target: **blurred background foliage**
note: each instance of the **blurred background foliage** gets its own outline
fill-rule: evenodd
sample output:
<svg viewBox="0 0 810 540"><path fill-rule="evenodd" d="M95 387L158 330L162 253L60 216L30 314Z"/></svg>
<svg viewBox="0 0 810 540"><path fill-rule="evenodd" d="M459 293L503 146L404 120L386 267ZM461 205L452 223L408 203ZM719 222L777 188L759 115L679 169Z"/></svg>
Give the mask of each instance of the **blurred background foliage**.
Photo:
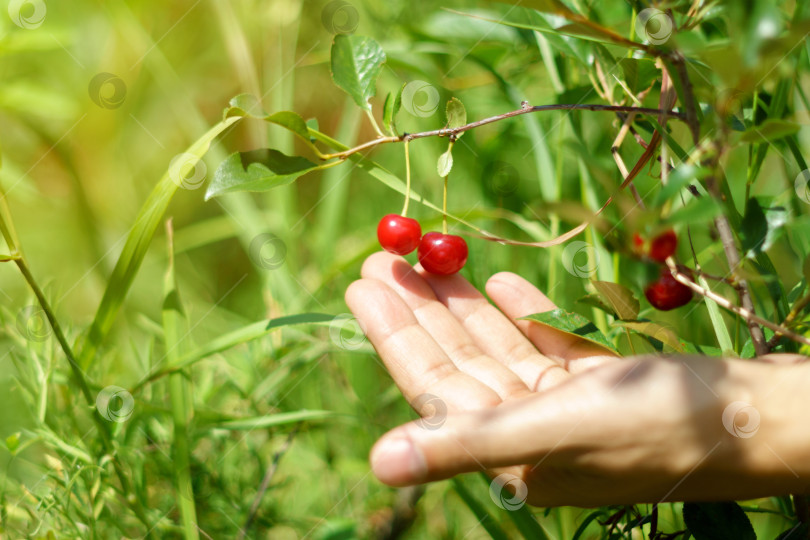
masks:
<svg viewBox="0 0 810 540"><path fill-rule="evenodd" d="M372 104L379 119L385 94L410 81L423 81L439 92L439 108L427 115L400 113L397 127L406 133L443 127L443 103L452 96L464 101L470 121L516 109L521 103L606 103L593 89L596 59L611 68L605 80L616 103L653 85L641 105L658 108L659 74L650 60L622 64L627 48L532 29L532 25L561 26L551 15L540 22L530 6L448 0L439 5L430 1L344 2L182 0L170 2L49 2L41 27L23 28L0 12L0 147L3 153L0 180L26 256L72 343L88 327L139 209L174 158L218 121L231 96L254 93L267 111L294 110L348 146L376 137L367 120L329 77L329 51L335 33L350 31L378 40L388 56ZM475 475L404 493L382 486L370 475L366 453L385 430L414 417L368 344L350 352L339 345L356 337L316 326L294 326L207 357L187 370L193 385L192 486L200 532L211 538L239 537L278 538L394 537L387 530L404 518L409 538L512 537L522 528L514 516L490 504L486 480ZM173 475L172 422L167 379L159 379L134 391L132 417L113 428L114 446L133 481L132 492L122 494L96 436L89 409L69 380L65 357L45 327L37 340L19 314L35 300L13 264L0 264L0 389L2 396L0 464L0 529L9 537L140 537L146 533L129 508L142 506L158 537L183 535ZM204 189L179 190L166 214L173 219L176 279L188 324L188 343L199 345L259 321L307 312L345 314L343 292L377 244L374 230L381 215L400 210L402 197L349 162L264 194L236 193L203 203ZM673 43L688 56L704 134L718 127L711 111L721 99L732 102L740 131L778 116L803 126L787 140L732 147L722 163L738 210L744 213L749 192L767 208L780 207L766 226L776 275L763 276L755 265L746 266L762 315L778 320L768 289L775 281L798 297L806 285L801 262L810 249L807 205L796 197L793 180L806 166L798 160L807 145L807 22L803 2L700 2L700 27L675 34ZM613 193L621 178L610 150L621 123L613 113L580 111L527 115L472 131L456 145L449 210L496 234L535 241L548 239L574 226ZM702 301L669 313L653 312L641 291L655 269L627 255L632 232L657 228L661 211L638 212L625 192L605 214L603 224L578 237L593 247L581 252L508 246L472 239L465 276L480 288L491 273L510 269L535 283L562 307L594 319L623 352L651 352L662 345L611 327L605 314L578 300L592 291L587 278L621 282L643 300L641 314L669 327L686 342L719 352L716 334ZM111 332L88 374L95 390L111 385L132 389L169 354L160 322L169 249L161 226ZM203 160L208 179L228 152L264 147L308 156L306 148L279 127L247 119L222 136ZM571 538L583 522L582 538L608 537L602 522L617 509L528 509L552 538ZM728 269L704 208L687 208L668 222L684 235L687 223L703 270L724 276ZM438 205L442 185L434 166L447 141L428 139L411 143L414 188ZM571 1L574 10L634 41L633 14L646 3ZM772 538L791 523L784 499L756 501L761 512L748 514L764 538ZM402 178L405 165L400 144L377 147L370 157ZM281 239L286 249L282 266L264 264L277 253L250 252L253 241L268 232ZM261 420L279 413L326 410L337 416L268 427ZM660 184L658 164L646 167L635 183L640 194L654 198ZM723 313L736 353L744 353L746 325ZM683 530L677 504L661 506L660 530ZM123 80L125 95L108 85L94 94L90 81L103 72ZM441 216L426 207L411 205L425 230L438 228ZM644 151L629 135L618 151L631 167ZM687 126L670 121L671 138L690 149ZM691 2L671 1L676 23L683 26ZM656 126L644 118L636 124L646 140ZM680 260L691 261L689 245L681 242ZM733 288L718 285L718 292L734 299ZM751 157L765 148L761 166Z"/></svg>

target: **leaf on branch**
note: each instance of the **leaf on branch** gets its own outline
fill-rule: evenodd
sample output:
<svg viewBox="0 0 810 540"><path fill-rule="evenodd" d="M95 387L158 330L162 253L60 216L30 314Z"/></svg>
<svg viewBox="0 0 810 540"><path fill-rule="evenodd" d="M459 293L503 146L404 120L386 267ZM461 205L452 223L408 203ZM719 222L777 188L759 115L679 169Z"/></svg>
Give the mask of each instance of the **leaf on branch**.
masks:
<svg viewBox="0 0 810 540"><path fill-rule="evenodd" d="M660 324L649 321L615 321L612 325L618 327L626 328L650 337L661 342L676 351L683 352L684 348L674 331Z"/></svg>
<svg viewBox="0 0 810 540"><path fill-rule="evenodd" d="M529 320L587 340L612 352L617 352L615 348L601 331L590 321L581 315L561 309L554 310L535 314L520 318L523 320Z"/></svg>
<svg viewBox="0 0 810 540"><path fill-rule="evenodd" d="M639 301L635 297L630 289L622 285L615 283L603 281L593 281L592 283L596 289L600 297L609 305L610 305L618 318L624 320L634 320L638 315L640 307Z"/></svg>
<svg viewBox="0 0 810 540"><path fill-rule="evenodd" d="M454 97L447 102L446 109L447 127L451 129L457 128L466 125L467 121L466 109L461 101ZM457 140L465 133L461 132L456 135Z"/></svg>
<svg viewBox="0 0 810 540"><path fill-rule="evenodd" d="M321 167L302 157L296 156L288 156L276 150L270 149L262 149L245 152L237 152L229 156L217 169L205 196L206 201L226 193L245 191L267 191L276 187L288 184L305 174Z"/></svg>
<svg viewBox="0 0 810 540"><path fill-rule="evenodd" d="M376 92L376 80L386 59L386 55L380 45L372 38L356 35L338 34L335 38L331 51L331 67L332 77L335 84L348 93L360 108L370 111L371 107L368 101Z"/></svg>
<svg viewBox="0 0 810 540"><path fill-rule="evenodd" d="M268 122L276 124L289 130L306 142L310 142L310 140L307 125L303 118L295 112L289 111L281 111L263 118Z"/></svg>
<svg viewBox="0 0 810 540"><path fill-rule="evenodd" d="M383 112L383 124L386 131L392 136L396 136L398 135L395 122L396 116L401 107L401 96L405 85L402 85L396 93L392 92L388 94L384 103Z"/></svg>
<svg viewBox="0 0 810 540"><path fill-rule="evenodd" d="M447 149L447 151L440 155L437 162L437 171L440 177L444 178L449 174L453 166L452 145Z"/></svg>

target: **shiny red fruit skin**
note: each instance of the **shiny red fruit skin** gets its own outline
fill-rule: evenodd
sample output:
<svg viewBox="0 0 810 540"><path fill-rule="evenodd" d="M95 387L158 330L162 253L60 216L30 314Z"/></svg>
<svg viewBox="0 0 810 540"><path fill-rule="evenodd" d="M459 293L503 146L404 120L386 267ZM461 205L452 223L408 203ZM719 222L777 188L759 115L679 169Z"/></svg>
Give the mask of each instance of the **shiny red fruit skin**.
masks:
<svg viewBox="0 0 810 540"><path fill-rule="evenodd" d="M659 279L650 284L645 290L645 296L652 306L661 311L668 311L685 305L690 302L693 296L693 291L685 285L676 281L667 268L662 268Z"/></svg>
<svg viewBox="0 0 810 540"><path fill-rule="evenodd" d="M377 235L380 245L387 251L399 255L405 255L411 252L418 247L422 236L421 231L421 227L418 222L414 219L395 214L390 214L383 217L379 223L377 229Z"/></svg>
<svg viewBox="0 0 810 540"><path fill-rule="evenodd" d="M468 248L465 240L459 236L439 233L440 232L429 232L422 238L418 248L418 259L423 268L428 272L439 275L450 275L456 273L465 265L468 255Z"/></svg>
<svg viewBox="0 0 810 540"><path fill-rule="evenodd" d="M652 259L662 263L664 263L667 258L675 253L677 246L677 238L676 233L672 230L667 230L654 238L651 242L649 255Z"/></svg>

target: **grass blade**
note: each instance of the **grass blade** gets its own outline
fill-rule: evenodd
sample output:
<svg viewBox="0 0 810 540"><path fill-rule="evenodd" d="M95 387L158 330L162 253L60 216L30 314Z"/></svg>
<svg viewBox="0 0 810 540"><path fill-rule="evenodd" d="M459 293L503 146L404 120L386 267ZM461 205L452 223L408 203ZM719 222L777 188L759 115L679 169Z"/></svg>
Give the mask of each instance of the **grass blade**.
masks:
<svg viewBox="0 0 810 540"><path fill-rule="evenodd" d="M169 381L169 387L174 433L172 449L175 487L183 525L184 537L188 540L199 540L195 502L190 473L190 463L191 445L188 428L193 416L192 382L185 373L179 372L171 375ZM187 320L181 304L174 271L173 238L170 220L167 224L167 235L169 242L169 262L164 284L164 301L162 311L162 318L167 359L171 362L179 355L187 337Z"/></svg>
<svg viewBox="0 0 810 540"><path fill-rule="evenodd" d="M111 275L100 304L88 333L76 347L79 351L77 360L81 368L86 371L94 359L101 344L107 335L141 265L158 225L179 185L167 171L160 180L142 207L134 224L129 233L126 243ZM187 149L185 153L199 159L205 154L213 140L226 129L242 117L229 117L218 123ZM188 165L193 166L198 161L188 161Z"/></svg>

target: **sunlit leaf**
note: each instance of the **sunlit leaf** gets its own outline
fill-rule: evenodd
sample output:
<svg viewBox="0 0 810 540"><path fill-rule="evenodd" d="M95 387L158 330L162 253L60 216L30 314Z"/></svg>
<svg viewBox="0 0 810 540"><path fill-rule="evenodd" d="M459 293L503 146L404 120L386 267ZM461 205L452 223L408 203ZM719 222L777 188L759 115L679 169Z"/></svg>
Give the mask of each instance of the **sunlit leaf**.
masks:
<svg viewBox="0 0 810 540"><path fill-rule="evenodd" d="M452 129L466 125L467 119L466 109L461 101L454 97L447 102L446 109L447 127ZM463 131L456 136L459 138L463 135Z"/></svg>
<svg viewBox="0 0 810 540"><path fill-rule="evenodd" d="M617 352L615 348L601 331L590 321L581 315L561 309L554 310L535 314L520 318L523 320L529 320L558 330L570 334L574 335L605 348L610 351Z"/></svg>
<svg viewBox="0 0 810 540"><path fill-rule="evenodd" d="M623 327L645 335L657 340L677 351L682 352L684 348L678 337L673 330L655 322L647 321L614 321L613 326Z"/></svg>
<svg viewBox="0 0 810 540"><path fill-rule="evenodd" d="M639 300L635 298L631 290L620 284L603 281L594 281L592 282L598 293L608 305L610 305L619 319L628 320L632 320L637 317L640 307Z"/></svg>
<svg viewBox="0 0 810 540"><path fill-rule="evenodd" d="M437 172L440 177L446 177L450 172L453 166L452 148L448 148L446 152L442 153L439 157L437 163Z"/></svg>
<svg viewBox="0 0 810 540"><path fill-rule="evenodd" d="M386 59L386 55L380 45L371 38L357 35L337 34L331 49L331 69L334 82L351 96L357 105L366 110L372 110L368 100L376 93L376 80Z"/></svg>
<svg viewBox="0 0 810 540"><path fill-rule="evenodd" d="M396 116L400 109L402 102L401 103L402 92L405 86L404 84L395 92L391 92L388 94L384 103L383 112L383 124L385 129L390 135L395 136L397 135L396 122Z"/></svg>
<svg viewBox="0 0 810 540"><path fill-rule="evenodd" d="M206 200L227 193L243 191L267 191L276 187L288 184L303 175L319 168L319 166L300 156L288 156L279 151L272 149L264 149L246 152L237 152L228 157L217 169L205 196Z"/></svg>

